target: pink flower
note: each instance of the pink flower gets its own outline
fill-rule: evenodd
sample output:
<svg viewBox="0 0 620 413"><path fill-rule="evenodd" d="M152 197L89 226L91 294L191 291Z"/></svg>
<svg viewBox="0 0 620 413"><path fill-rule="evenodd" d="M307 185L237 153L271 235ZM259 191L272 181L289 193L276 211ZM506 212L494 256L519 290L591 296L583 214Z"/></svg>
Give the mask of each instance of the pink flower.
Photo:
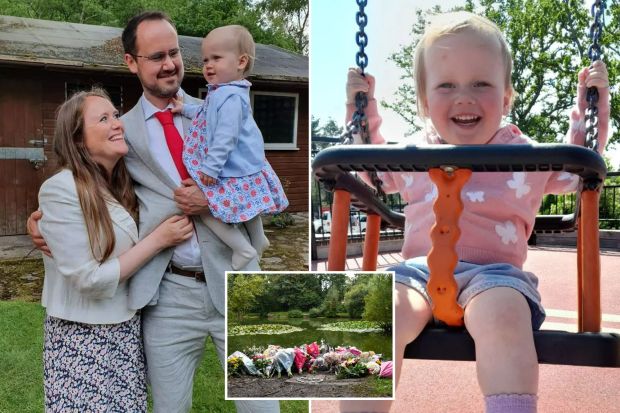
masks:
<svg viewBox="0 0 620 413"><path fill-rule="evenodd" d="M295 353L294 360L295 365L300 373L302 372L306 359L306 357L303 351L297 347L295 347L294 352Z"/></svg>
<svg viewBox="0 0 620 413"><path fill-rule="evenodd" d="M384 378L390 378L392 377L393 367L393 362L391 361L387 361L381 364L381 368L379 373L379 377Z"/></svg>
<svg viewBox="0 0 620 413"><path fill-rule="evenodd" d="M350 347L349 350L349 352L356 356L362 355L361 354L362 352L358 349L355 347Z"/></svg>
<svg viewBox="0 0 620 413"><path fill-rule="evenodd" d="M310 355L314 358L318 357L319 353L319 348L316 342L311 343L313 344L308 344L306 348L307 351L309 355Z"/></svg>

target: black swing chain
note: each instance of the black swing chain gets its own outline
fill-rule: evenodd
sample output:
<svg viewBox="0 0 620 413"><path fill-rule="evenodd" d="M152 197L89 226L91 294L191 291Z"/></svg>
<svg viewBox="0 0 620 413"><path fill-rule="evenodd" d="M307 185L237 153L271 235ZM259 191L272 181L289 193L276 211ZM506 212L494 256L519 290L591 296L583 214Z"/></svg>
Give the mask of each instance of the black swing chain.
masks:
<svg viewBox="0 0 620 413"><path fill-rule="evenodd" d="M352 119L347 125L344 133L341 137L341 144L353 144L353 135L358 134L364 144L371 144L367 118L365 112L368 102L367 94L363 92L358 92L355 97L355 102L356 110L353 114ZM367 16L364 9L367 4L367 0L356 0L360 10L356 14L356 21L359 30L356 34L356 42L359 47L356 57L356 63L361 72L364 77L364 70L368 63L368 57L365 52L365 48L368 43L368 38L364 30L368 20ZM381 188L382 182L374 171L370 171L368 175L379 196L384 197L385 195Z"/></svg>
<svg viewBox="0 0 620 413"><path fill-rule="evenodd" d="M586 135L585 146L595 151L598 151L598 109L597 105L599 97L598 91L596 87L592 87L587 89L586 99L588 103L588 107L586 108L585 119ZM591 16L595 19L590 27L590 31L589 35L592 42L588 49L588 56L592 63L601 59L602 55L601 47L599 43L604 25L604 14L606 6L606 0L595 0L591 8Z"/></svg>

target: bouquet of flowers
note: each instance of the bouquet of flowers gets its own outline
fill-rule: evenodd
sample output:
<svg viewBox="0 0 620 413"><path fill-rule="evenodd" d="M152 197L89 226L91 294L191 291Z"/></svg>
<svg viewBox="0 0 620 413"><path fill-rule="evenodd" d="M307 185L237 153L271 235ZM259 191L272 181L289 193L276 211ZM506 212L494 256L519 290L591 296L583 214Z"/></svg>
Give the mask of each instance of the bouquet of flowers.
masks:
<svg viewBox="0 0 620 413"><path fill-rule="evenodd" d="M229 376L240 376L241 374L241 367L242 363L240 357L233 356L229 356L227 362L227 372Z"/></svg>
<svg viewBox="0 0 620 413"><path fill-rule="evenodd" d="M267 377L268 375L269 368L272 364L273 360L266 357L262 354L254 354L251 358L254 364L260 375Z"/></svg>

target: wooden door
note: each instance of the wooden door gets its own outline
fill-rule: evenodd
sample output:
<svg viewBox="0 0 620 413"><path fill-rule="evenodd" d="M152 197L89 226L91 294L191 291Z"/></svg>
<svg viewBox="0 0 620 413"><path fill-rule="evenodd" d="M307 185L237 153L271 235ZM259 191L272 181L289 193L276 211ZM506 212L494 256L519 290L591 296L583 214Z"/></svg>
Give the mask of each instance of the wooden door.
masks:
<svg viewBox="0 0 620 413"><path fill-rule="evenodd" d="M16 75L8 71L0 70L0 150L2 154L0 158L0 236L25 234L27 216L38 207L37 195L44 176L44 168L35 169L35 165L27 160L23 159L5 159L13 156L10 148L29 148L42 147L43 137L41 81L39 79Z"/></svg>

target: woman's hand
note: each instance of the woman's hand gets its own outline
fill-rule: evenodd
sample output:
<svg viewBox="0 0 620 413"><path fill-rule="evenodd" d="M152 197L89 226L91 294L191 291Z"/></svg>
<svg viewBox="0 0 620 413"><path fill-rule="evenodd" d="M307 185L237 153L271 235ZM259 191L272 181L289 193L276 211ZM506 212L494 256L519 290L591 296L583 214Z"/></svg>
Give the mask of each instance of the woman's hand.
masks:
<svg viewBox="0 0 620 413"><path fill-rule="evenodd" d="M359 69L349 68L346 86L347 104L351 104L355 103L355 97L358 92L366 93L369 100L374 99L375 83L375 78L371 75L367 73L363 77L361 74Z"/></svg>
<svg viewBox="0 0 620 413"><path fill-rule="evenodd" d="M190 219L186 216L174 215L161 223L153 232L158 244L163 248L165 248L177 245L192 237L193 231L193 225Z"/></svg>

